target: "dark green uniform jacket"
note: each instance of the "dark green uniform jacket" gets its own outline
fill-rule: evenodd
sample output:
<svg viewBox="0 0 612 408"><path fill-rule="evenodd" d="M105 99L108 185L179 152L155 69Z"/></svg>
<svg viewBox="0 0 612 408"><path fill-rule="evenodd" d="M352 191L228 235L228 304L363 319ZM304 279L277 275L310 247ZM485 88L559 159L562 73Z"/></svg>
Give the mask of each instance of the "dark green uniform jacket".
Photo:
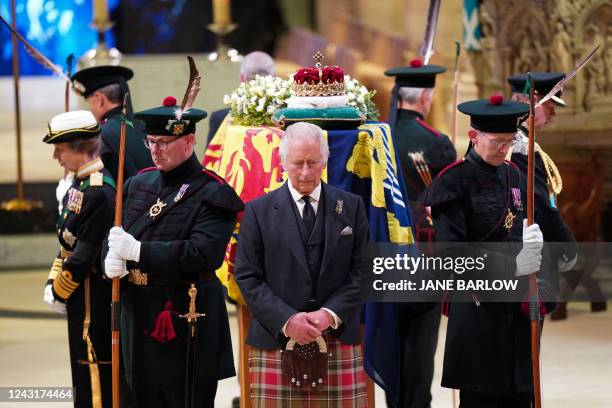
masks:
<svg viewBox="0 0 612 408"><path fill-rule="evenodd" d="M190 332L184 319L177 316L188 311L189 300L188 289L193 282L197 289L196 311L207 315L198 320L195 351L196 392L221 379L235 375L229 326L222 287L214 271L221 266L225 255L226 246L235 227L237 213L243 209L243 204L232 188L214 173L204 169L193 154L190 159L169 172L146 171L128 180L124 187L123 228L141 242L140 259L138 263L128 261L128 269L132 271L127 279L123 279L121 302L121 337L127 378L141 402L147 398L142 396L154 388L179 390L183 397L187 348ZM156 320L163 310L170 312L175 338L161 343L155 334ZM159 201L165 203L158 214L152 207Z"/></svg>
<svg viewBox="0 0 612 408"><path fill-rule="evenodd" d="M393 134L397 151L404 177L409 200L417 201L425 186L409 156L410 152L422 152L427 163L433 180L443 168L456 161L456 152L454 146L447 136L441 133L425 123L421 114L415 111L400 108Z"/></svg>
<svg viewBox="0 0 612 408"><path fill-rule="evenodd" d="M63 201L63 211L58 221L57 232L62 249L54 265L57 273L52 272L49 283L53 283L53 293L55 298L66 302L68 326L68 335L73 386L75 387L75 407L91 407L92 402L90 373L89 366L78 361L88 361L87 345L83 338L83 324L85 317L85 278L89 277L90 291L90 315L91 321L89 333L98 361L111 362L110 304L111 298L111 284L102 273L100 252L104 238L112 226L115 200L115 188L109 173L106 169L99 170L103 165L98 158L97 176L78 175ZM105 406L112 404L111 397L111 364L99 364L102 401Z"/></svg>
<svg viewBox="0 0 612 408"><path fill-rule="evenodd" d="M102 145L100 149L100 155L105 166L112 176L113 180L117 180L119 157L120 144L121 114L121 107L119 106L107 112L100 123L101 127L101 133ZM132 121L133 125L127 124L126 128L125 160L124 165L124 182L129 177L136 175L139 171L153 165L150 152L146 148L143 141L146 135L140 127L138 121Z"/></svg>
<svg viewBox="0 0 612 408"><path fill-rule="evenodd" d="M492 251L487 247L486 267L480 273L464 274L464 279L497 277L511 279L516 275L516 256L521 248L523 219L526 215L526 178L515 166L506 162L498 167L487 165L472 148L464 160L440 173L423 195L423 205L431 206L436 242L468 242L475 243L469 248L462 249L462 256L482 256L478 243L495 244L499 251ZM457 389L496 394L530 393L532 386L530 340L530 320L520 310L520 302L506 303L485 302L488 294L472 293L480 302L479 306L473 301L451 303L450 308L444 357L442 386ZM543 250L542 270L538 274L538 288L549 300L558 289L558 278L550 267L550 256ZM503 225L509 209L516 217L509 229ZM518 286L527 289L527 277L520 277ZM550 309L555 305L547 304Z"/></svg>

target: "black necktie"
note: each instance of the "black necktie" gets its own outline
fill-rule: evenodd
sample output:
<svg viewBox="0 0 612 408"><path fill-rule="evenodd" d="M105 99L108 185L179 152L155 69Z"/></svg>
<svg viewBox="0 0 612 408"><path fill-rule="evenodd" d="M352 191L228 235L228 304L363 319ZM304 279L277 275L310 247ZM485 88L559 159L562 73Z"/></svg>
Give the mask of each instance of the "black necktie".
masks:
<svg viewBox="0 0 612 408"><path fill-rule="evenodd" d="M305 203L302 216L305 225L309 234L311 233L315 222L315 217L314 210L310 203L311 198L305 194L302 199Z"/></svg>

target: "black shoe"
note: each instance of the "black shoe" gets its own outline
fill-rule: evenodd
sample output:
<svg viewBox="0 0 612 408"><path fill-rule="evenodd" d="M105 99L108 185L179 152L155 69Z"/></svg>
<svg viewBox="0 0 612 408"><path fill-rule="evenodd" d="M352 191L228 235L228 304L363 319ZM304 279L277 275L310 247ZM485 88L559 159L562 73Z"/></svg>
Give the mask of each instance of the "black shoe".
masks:
<svg viewBox="0 0 612 408"><path fill-rule="evenodd" d="M232 408L240 408L240 397L234 397L232 400Z"/></svg>

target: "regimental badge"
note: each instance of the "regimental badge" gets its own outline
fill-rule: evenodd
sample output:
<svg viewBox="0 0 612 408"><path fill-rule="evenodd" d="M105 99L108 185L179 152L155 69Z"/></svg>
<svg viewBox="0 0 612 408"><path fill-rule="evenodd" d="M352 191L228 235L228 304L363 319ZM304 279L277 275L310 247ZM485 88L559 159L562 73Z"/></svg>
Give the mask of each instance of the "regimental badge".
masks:
<svg viewBox="0 0 612 408"><path fill-rule="evenodd" d="M149 216L153 219L157 216L162 212L163 206L164 208L167 204L163 202L158 198L157 197L157 202L150 207L149 212Z"/></svg>
<svg viewBox="0 0 612 408"><path fill-rule="evenodd" d="M513 226L514 220L516 217L517 216L513 214L510 209L507 209L507 214L504 221L504 227L509 231L511 230Z"/></svg>
<svg viewBox="0 0 612 408"><path fill-rule="evenodd" d="M77 238L67 229L64 229L63 233L62 234L62 238L69 246L74 247Z"/></svg>
<svg viewBox="0 0 612 408"><path fill-rule="evenodd" d="M337 214L341 214L343 210L343 200L338 200L336 204L335 211Z"/></svg>
<svg viewBox="0 0 612 408"><path fill-rule="evenodd" d="M90 174L90 186L103 186L103 174L100 172L95 172Z"/></svg>
<svg viewBox="0 0 612 408"><path fill-rule="evenodd" d="M79 214L82 206L84 193L72 187L68 191L67 209L77 214Z"/></svg>
<svg viewBox="0 0 612 408"><path fill-rule="evenodd" d="M174 198L174 202L177 202L182 199L182 198L186 192L189 186L189 184L183 184L179 190Z"/></svg>
<svg viewBox="0 0 612 408"><path fill-rule="evenodd" d="M175 119L171 119L167 121L169 122L165 128L172 134L176 136L183 134L187 125L189 124L189 121L180 119L179 120Z"/></svg>
<svg viewBox="0 0 612 408"><path fill-rule="evenodd" d="M523 211L523 206L521 196L521 190L518 188L511 188L514 206L517 211Z"/></svg>

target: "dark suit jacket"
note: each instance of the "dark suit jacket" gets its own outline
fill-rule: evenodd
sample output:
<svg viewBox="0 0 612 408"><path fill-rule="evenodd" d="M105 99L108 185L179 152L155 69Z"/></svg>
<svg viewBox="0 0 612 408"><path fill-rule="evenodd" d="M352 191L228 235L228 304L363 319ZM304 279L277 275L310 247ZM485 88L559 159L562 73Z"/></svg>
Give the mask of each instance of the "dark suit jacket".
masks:
<svg viewBox="0 0 612 408"><path fill-rule="evenodd" d="M106 168L111 174L113 180L117 181L120 145L121 122L120 118L121 110L121 105L105 113L101 125L101 134L102 144L100 150L100 156ZM124 181L138 173L142 169L153 166L151 154L146 148L143 142L146 136L139 120L132 120L133 126L126 125L125 153L124 164Z"/></svg>
<svg viewBox="0 0 612 408"><path fill-rule="evenodd" d="M209 121L209 132L207 138L207 145L211 141L214 136L219 128L221 124L231 109L225 108L223 109L212 112Z"/></svg>
<svg viewBox="0 0 612 408"><path fill-rule="evenodd" d="M301 311L306 311L311 289L311 280L304 247L301 238L288 187L286 183L282 187L248 203L240 227L235 267L235 279L254 317L246 341L249 345L263 349L275 349L283 347L286 338L281 331L283 326L292 315ZM369 235L368 223L363 203L360 197L322 183L322 195L326 212L325 245L317 289L317 297L322 307L330 309L340 317L342 324L334 333L343 343L356 344L360 342L359 314L363 303L361 286L364 264L362 257ZM347 227L353 230L351 234L340 234Z"/></svg>

